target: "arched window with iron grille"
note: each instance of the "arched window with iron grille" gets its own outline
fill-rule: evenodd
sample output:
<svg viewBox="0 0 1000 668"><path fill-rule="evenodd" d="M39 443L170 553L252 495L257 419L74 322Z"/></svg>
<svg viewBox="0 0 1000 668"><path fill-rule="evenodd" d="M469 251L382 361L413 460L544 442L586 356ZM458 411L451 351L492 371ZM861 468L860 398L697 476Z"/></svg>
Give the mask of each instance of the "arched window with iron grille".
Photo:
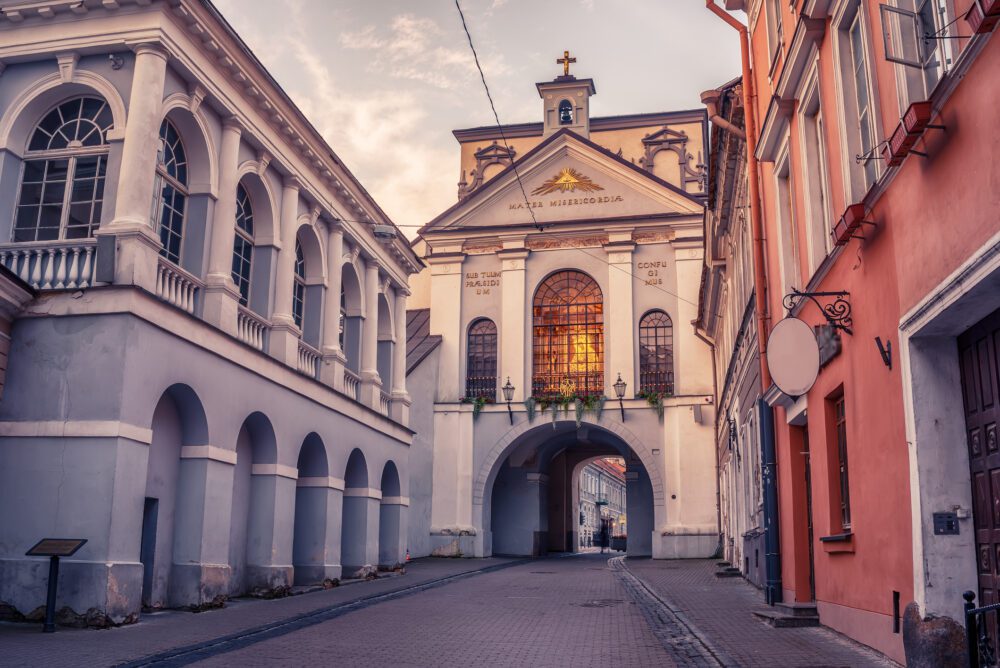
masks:
<svg viewBox="0 0 1000 668"><path fill-rule="evenodd" d="M643 315L639 324L639 390L640 394L651 394L672 395L674 390L672 321L663 310L652 310Z"/></svg>
<svg viewBox="0 0 1000 668"><path fill-rule="evenodd" d="M465 394L466 398L473 399L482 398L491 402L496 400L497 386L497 328L494 322L487 318L481 318L474 321L468 329L467 346L466 385Z"/></svg>
<svg viewBox="0 0 1000 668"><path fill-rule="evenodd" d="M600 395L604 393L604 367L603 294L596 281L585 273L573 270L555 272L539 285L533 300L533 368L532 391L534 396L541 397L572 394L585 395Z"/></svg>

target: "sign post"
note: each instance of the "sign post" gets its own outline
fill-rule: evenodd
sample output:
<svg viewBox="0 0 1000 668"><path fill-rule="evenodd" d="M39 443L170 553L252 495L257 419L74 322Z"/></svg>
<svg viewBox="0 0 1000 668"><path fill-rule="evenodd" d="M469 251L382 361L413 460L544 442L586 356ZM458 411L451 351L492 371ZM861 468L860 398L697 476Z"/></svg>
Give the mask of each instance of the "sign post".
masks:
<svg viewBox="0 0 1000 668"><path fill-rule="evenodd" d="M86 543L88 539L76 539L44 538L26 552L26 556L50 557L50 562L47 589L47 597L45 619L43 626L43 633L53 633L56 627L54 622L60 557L68 557L73 555Z"/></svg>

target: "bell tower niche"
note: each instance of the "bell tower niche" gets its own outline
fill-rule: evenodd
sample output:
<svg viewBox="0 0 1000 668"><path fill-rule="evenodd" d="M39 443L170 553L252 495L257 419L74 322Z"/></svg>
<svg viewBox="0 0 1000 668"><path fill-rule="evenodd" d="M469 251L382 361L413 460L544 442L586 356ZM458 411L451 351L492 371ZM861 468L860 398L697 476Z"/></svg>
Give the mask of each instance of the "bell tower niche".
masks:
<svg viewBox="0 0 1000 668"><path fill-rule="evenodd" d="M592 79L578 79L569 73L569 65L576 62L576 58L571 58L568 51L564 51L563 57L555 61L563 66L563 73L550 82L537 83L536 87L543 102L543 137L547 137L563 128L569 129L589 139L589 98L597 92Z"/></svg>

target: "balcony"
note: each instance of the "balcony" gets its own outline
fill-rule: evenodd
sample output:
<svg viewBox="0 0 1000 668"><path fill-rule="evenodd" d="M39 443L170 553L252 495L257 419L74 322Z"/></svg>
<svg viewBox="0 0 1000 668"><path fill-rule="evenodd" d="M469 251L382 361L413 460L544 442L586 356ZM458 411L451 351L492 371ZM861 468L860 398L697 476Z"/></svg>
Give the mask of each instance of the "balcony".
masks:
<svg viewBox="0 0 1000 668"><path fill-rule="evenodd" d="M298 345L298 350L297 367L298 371L314 379L318 379L319 373L319 365L321 357L320 351L304 341L299 340Z"/></svg>
<svg viewBox="0 0 1000 668"><path fill-rule="evenodd" d="M385 416L389 416L390 412L391 402L390 395L384 391L379 391L379 412Z"/></svg>
<svg viewBox="0 0 1000 668"><path fill-rule="evenodd" d="M360 376L346 367L344 370L344 383L345 393L356 401L360 401Z"/></svg>
<svg viewBox="0 0 1000 668"><path fill-rule="evenodd" d="M91 286L94 280L96 239L84 239L8 244L0 246L0 263L9 270L34 288L43 290L82 289Z"/></svg>

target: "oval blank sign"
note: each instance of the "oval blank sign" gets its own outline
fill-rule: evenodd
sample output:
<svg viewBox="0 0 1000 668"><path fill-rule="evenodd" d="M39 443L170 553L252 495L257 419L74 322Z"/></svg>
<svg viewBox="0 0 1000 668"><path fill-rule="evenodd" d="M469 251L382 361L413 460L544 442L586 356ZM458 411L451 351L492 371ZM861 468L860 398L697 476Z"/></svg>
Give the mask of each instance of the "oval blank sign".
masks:
<svg viewBox="0 0 1000 668"><path fill-rule="evenodd" d="M819 348L813 329L802 320L792 317L786 317L775 325L769 336L766 355L769 370L775 385L785 394L792 397L798 397L808 392L814 384L819 372Z"/></svg>

